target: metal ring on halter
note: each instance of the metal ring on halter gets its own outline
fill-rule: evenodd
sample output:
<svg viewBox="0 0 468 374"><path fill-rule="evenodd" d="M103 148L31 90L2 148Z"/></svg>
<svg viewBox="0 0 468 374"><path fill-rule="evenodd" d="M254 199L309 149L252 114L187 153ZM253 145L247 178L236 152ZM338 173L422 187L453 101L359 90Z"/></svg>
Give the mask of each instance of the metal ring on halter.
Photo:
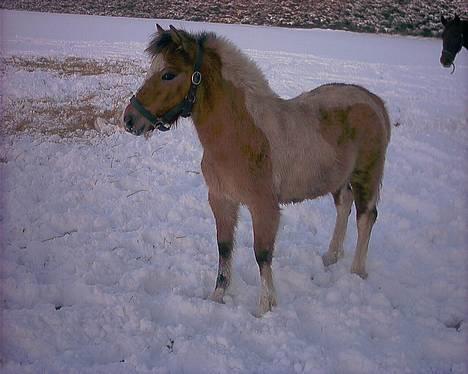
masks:
<svg viewBox="0 0 468 374"><path fill-rule="evenodd" d="M194 84L196 86L200 85L200 84L202 80L202 76L200 72L199 71L195 71L192 75L191 80L193 85Z"/></svg>
<svg viewBox="0 0 468 374"><path fill-rule="evenodd" d="M452 69L451 75L452 74L455 72L455 65L452 61L452 64L451 64L453 68Z"/></svg>

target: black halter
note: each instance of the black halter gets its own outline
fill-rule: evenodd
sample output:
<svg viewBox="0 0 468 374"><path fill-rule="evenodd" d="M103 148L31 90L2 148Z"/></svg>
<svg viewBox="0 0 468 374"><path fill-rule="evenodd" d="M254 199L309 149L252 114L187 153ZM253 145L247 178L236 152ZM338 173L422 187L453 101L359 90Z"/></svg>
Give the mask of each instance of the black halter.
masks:
<svg viewBox="0 0 468 374"><path fill-rule="evenodd" d="M193 106L196 100L196 94L198 86L201 84L202 76L200 71L203 59L202 48L198 43L194 67L194 71L191 77L191 84L188 93L183 100L183 101L171 109L160 117L155 115L146 109L140 101L139 101L134 94L130 100L130 104L157 129L160 131L168 131L177 118L181 116L185 118L189 117L192 113Z"/></svg>

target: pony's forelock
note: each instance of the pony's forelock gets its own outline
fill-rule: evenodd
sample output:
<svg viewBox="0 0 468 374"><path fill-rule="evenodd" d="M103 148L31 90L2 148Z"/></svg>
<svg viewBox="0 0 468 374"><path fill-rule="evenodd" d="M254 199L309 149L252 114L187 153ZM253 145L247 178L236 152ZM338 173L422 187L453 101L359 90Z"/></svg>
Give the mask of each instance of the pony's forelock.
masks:
<svg viewBox="0 0 468 374"><path fill-rule="evenodd" d="M153 58L157 55L172 48L176 49L179 47L173 39L170 30L167 30L161 33L159 32L154 33L150 42L148 46L145 51L149 56ZM196 44L203 45L206 40L210 37L217 37L214 33L205 32L197 33L189 33L183 30L176 31L187 41L191 43Z"/></svg>
<svg viewBox="0 0 468 374"><path fill-rule="evenodd" d="M167 48L173 43L170 33L166 31L166 32L162 33L156 32L153 36L148 46L145 51L151 58L153 58Z"/></svg>

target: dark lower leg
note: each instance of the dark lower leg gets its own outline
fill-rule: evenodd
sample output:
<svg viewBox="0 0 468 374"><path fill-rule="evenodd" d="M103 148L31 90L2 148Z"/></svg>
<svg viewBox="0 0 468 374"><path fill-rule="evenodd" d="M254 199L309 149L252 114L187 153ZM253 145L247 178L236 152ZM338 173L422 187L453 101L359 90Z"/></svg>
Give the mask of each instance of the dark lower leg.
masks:
<svg viewBox="0 0 468 374"><path fill-rule="evenodd" d="M215 218L217 231L218 252L219 256L218 272L215 289L212 295L212 299L218 302L222 302L225 291L230 286L231 274L231 265L234 240L234 233L237 221L238 211L239 204L233 202L224 198L215 196L211 194L209 196L209 202Z"/></svg>
<svg viewBox="0 0 468 374"><path fill-rule="evenodd" d="M218 276L217 276L215 289L227 289L230 283L231 273L231 263L233 246L233 242L218 242L219 263L218 268Z"/></svg>

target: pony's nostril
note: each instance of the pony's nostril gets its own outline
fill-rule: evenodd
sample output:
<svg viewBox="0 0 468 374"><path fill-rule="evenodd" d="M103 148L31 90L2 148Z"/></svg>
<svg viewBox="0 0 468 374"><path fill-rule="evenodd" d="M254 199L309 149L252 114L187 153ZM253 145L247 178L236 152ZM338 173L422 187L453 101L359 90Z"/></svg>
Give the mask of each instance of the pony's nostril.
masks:
<svg viewBox="0 0 468 374"><path fill-rule="evenodd" d="M125 119L124 117L125 126L127 131L132 131L132 130L134 126L133 122L131 118L132 117L126 117Z"/></svg>

